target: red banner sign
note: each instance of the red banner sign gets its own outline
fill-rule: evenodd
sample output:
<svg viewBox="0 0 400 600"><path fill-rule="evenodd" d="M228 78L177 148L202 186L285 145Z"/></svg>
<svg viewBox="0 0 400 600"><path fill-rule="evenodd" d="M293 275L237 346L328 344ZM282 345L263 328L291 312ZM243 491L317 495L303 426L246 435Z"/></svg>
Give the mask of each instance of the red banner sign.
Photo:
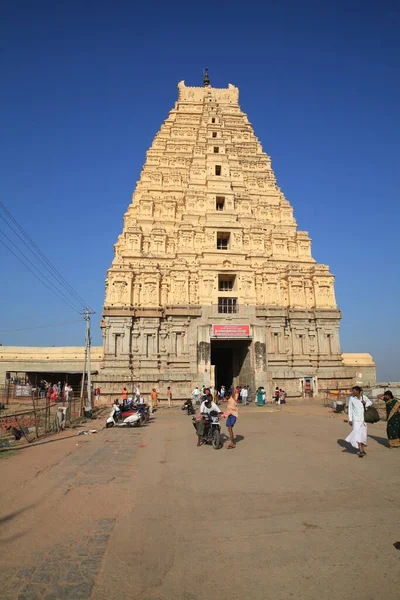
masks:
<svg viewBox="0 0 400 600"><path fill-rule="evenodd" d="M212 325L212 336L219 338L239 338L250 337L250 325Z"/></svg>

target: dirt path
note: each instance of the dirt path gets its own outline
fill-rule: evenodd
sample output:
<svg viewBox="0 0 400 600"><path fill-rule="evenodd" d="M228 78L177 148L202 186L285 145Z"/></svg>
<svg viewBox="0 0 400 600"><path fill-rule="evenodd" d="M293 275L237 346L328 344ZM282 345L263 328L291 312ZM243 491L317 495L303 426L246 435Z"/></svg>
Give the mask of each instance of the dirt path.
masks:
<svg viewBox="0 0 400 600"><path fill-rule="evenodd" d="M29 449L0 463L4 484L0 496L3 588L1 598L27 600L91 599L174 600L287 600L293 597L307 600L366 599L398 600L399 551L392 544L400 539L399 510L400 456L385 447L384 424L371 425L367 458L359 459L344 447L343 439L349 431L342 417L331 417L328 412L308 408L275 410L242 409L237 426L238 440L236 450L198 448L189 418L178 410L162 411L148 428L137 430L105 430L93 436L79 436Z"/></svg>
<svg viewBox="0 0 400 600"><path fill-rule="evenodd" d="M20 450L18 455L0 462L0 467L4 483L0 500L1 522L1 567L4 583L1 598L37 599L89 598L96 574L100 566L111 532L120 513L134 476L137 454L145 429L120 430L105 430L90 436L77 436L75 432L65 432L63 440L56 436L35 447Z"/></svg>

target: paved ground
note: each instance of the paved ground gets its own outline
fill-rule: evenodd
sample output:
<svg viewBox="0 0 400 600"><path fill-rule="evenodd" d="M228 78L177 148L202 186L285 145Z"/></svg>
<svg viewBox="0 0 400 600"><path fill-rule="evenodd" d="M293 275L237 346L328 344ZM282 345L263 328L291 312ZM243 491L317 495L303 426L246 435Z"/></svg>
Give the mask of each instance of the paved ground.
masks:
<svg viewBox="0 0 400 600"><path fill-rule="evenodd" d="M104 430L92 436L72 436L24 450L0 463L2 482L0 497L0 565L2 576L1 598L27 600L95 599L170 600L267 600L312 599L399 600L400 553L392 544L400 540L399 451L386 448L383 422L371 427L367 458L360 459L344 447L343 439L349 431L348 424L322 407L285 407L279 409L242 408L237 426L238 442L236 449L215 451L210 447L197 447L190 419L179 410L161 411L152 425L142 430Z"/></svg>

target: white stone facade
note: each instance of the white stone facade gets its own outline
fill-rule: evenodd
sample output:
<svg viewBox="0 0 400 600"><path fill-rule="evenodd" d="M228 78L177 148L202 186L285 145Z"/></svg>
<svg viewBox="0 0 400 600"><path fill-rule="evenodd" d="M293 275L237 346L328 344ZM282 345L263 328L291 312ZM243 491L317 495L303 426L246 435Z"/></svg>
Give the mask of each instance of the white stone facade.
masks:
<svg viewBox="0 0 400 600"><path fill-rule="evenodd" d="M250 332L240 358L232 351L241 365L232 368L232 383L248 384L252 387L281 385L296 395L302 377L311 377L320 388L351 384L354 372L342 362L339 339L340 313L336 305L333 276L326 265L317 265L311 254L311 241L307 232L298 231L292 208L277 184L269 156L264 153L247 117L238 104L238 88L188 87L182 81L178 85L178 100L154 139L125 217L123 230L115 246L115 257L108 272L102 324L104 356L99 376L102 390L113 393L126 383L140 382L144 390L171 385L177 395L184 397L195 384L211 384L214 377L212 324L250 325Z"/></svg>

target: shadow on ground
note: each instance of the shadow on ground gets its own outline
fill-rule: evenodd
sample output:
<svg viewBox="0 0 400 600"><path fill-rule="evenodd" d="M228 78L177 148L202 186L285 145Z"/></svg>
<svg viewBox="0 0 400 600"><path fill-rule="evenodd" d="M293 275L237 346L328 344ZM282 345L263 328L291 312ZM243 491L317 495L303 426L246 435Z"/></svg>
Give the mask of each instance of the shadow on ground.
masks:
<svg viewBox="0 0 400 600"><path fill-rule="evenodd" d="M229 437L227 434L223 433L221 433L221 444L225 445L224 444L229 441ZM241 435L235 435L235 442L236 444L240 442L245 439L245 437Z"/></svg>
<svg viewBox="0 0 400 600"><path fill-rule="evenodd" d="M31 505L14 512L9 513L1 517L0 518L0 525L2 525L13 519L25 511L34 506L35 505Z"/></svg>
<svg viewBox="0 0 400 600"><path fill-rule="evenodd" d="M379 444L387 448L391 448L390 447L387 439L382 437L372 435L368 435L368 437L374 440Z"/></svg>
<svg viewBox="0 0 400 600"><path fill-rule="evenodd" d="M58 442L76 437L76 432L74 435L61 437L39 441L34 442L29 445L16 446L12 446L12 450L23 450L27 448L31 448L39 446L53 443Z"/></svg>
<svg viewBox="0 0 400 600"><path fill-rule="evenodd" d="M358 450L353 447L350 443L342 439L338 439L337 442L338 445L343 448L342 452L345 452L353 454L357 454L358 452Z"/></svg>
<svg viewBox="0 0 400 600"><path fill-rule="evenodd" d="M2 526L16 518L21 514L28 510L35 508L39 502L34 503L26 506L16 511L7 514L0 517L0 526ZM27 529L23 531L11 536L7 538L2 537L2 534L0 534L0 540L2 544L13 540L19 538L23 537L29 530Z"/></svg>

